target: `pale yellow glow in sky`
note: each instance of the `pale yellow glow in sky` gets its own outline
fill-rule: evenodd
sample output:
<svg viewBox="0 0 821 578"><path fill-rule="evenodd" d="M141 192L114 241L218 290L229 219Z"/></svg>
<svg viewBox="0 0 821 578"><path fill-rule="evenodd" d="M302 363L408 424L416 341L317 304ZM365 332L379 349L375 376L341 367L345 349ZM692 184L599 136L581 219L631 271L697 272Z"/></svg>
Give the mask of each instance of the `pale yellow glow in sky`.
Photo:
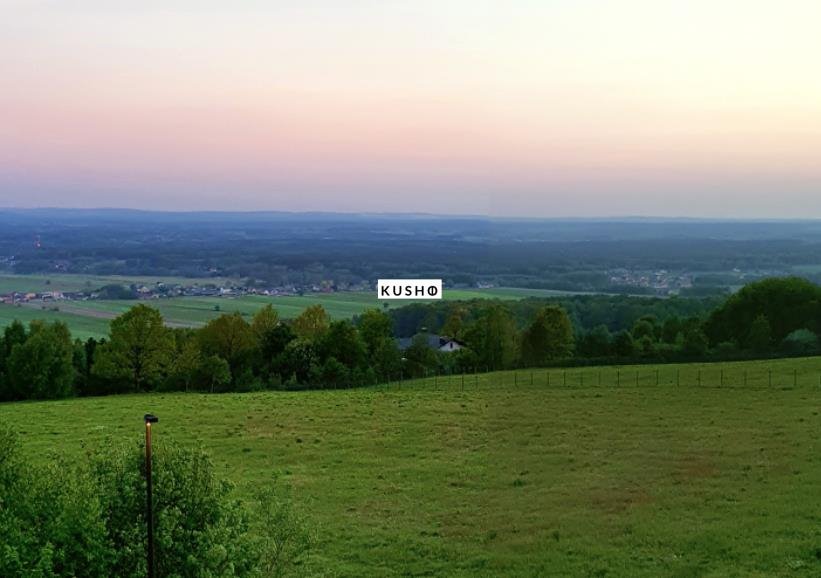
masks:
<svg viewBox="0 0 821 578"><path fill-rule="evenodd" d="M807 1L479 1L473 0L242 2L187 1L9 0L0 2L0 206L123 206L154 208L404 211L560 216L576 215L821 216L821 39L821 2Z"/></svg>

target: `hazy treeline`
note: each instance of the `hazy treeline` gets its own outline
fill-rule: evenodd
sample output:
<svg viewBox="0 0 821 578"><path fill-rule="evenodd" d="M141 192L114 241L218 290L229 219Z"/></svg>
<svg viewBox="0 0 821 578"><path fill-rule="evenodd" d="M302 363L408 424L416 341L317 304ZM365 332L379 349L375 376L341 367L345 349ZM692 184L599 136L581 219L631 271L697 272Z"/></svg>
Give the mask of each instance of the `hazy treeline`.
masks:
<svg viewBox="0 0 821 578"><path fill-rule="evenodd" d="M60 272L108 275L163 275L206 278L217 275L244 279L249 285L272 286L290 285L303 286L328 282L341 286L371 281L377 278L443 278L448 286L472 286L481 281L507 286L602 292L654 293L653 287L614 284L606 271L614 269L714 272L684 291L702 295L743 283L764 271L787 271L798 265L809 265L801 270L821 281L818 269L821 244L821 224L792 222L788 223L626 220L604 221L503 219L402 216L248 213L147 213L136 211L52 210L0 211L0 270L23 274ZM746 273L743 281L732 271L735 267Z"/></svg>
<svg viewBox="0 0 821 578"><path fill-rule="evenodd" d="M636 318L630 326L613 332L606 322L588 328L578 322L581 315L589 325L602 302L590 299L594 307L563 307L567 302L546 303L535 300L450 302L405 307L389 314L373 308L352 321L332 321L320 304L310 307L294 320L282 320L271 304L261 309L249 321L239 313L225 313L199 329L167 328L159 311L141 303L112 321L109 339L75 341L64 323L32 322L28 328L18 322L6 328L0 341L0 400L38 399L163 390L238 391L362 386L412 376L553 365L563 363L620 363L747 358L778 355L802 355L818 353L821 327L821 288L801 278L769 279L746 287L708 312L683 317L675 313L691 307L699 312L698 304L665 300L633 300L646 305L649 313ZM426 331L458 339L463 349L446 353L430 347ZM419 333L408 348L400 352L395 335L411 317Z"/></svg>

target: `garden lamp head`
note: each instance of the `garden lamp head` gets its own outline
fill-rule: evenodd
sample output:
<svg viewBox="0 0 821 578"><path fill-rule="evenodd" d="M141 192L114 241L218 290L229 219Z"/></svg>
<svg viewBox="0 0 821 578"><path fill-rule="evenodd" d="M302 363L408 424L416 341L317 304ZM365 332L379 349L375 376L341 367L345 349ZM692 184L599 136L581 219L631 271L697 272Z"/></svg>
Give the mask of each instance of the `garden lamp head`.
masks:
<svg viewBox="0 0 821 578"><path fill-rule="evenodd" d="M145 414L144 416L144 420L146 424L156 423L159 421L158 417L157 417L152 414Z"/></svg>

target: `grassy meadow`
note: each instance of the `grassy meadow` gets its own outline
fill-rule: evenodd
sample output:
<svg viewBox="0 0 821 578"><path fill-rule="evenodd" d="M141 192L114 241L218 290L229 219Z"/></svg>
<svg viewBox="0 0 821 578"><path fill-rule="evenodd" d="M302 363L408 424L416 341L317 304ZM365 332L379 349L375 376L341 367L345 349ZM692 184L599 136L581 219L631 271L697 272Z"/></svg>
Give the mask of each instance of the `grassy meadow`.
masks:
<svg viewBox="0 0 821 578"><path fill-rule="evenodd" d="M313 293L301 296L182 297L146 301L149 305L158 308L169 326L178 327L199 327L223 313L239 312L249 318L263 306L271 302L285 319L295 317L308 307L320 302L334 319L351 318L371 307L398 307L410 301L378 301L375 292ZM91 301L64 301L43 303L36 301L18 306L0 304L0 329L18 319L26 323L34 319L65 322L75 336L82 339L107 336L109 328L109 321L139 302L130 300L95 300ZM109 277L74 275L39 276L35 275L0 275L0 294L16 291L69 291L100 287L112 283L139 283L152 284L158 281L169 283L217 283L229 281L225 279L191 279L160 277ZM482 299L501 299L510 300L533 296L552 296L566 294L558 291L510 288L487 289L446 289L443 298L457 300Z"/></svg>
<svg viewBox="0 0 821 578"><path fill-rule="evenodd" d="M819 576L821 567L821 357L764 362L540 370L443 377L352 390L231 394L153 394L0 405L0 419L20 431L25 451L35 460L45 461L50 454L77 455L86 447L141 436L143 414L150 411L161 417L155 434L207 447L225 476L237 483L239 495L247 495L260 482L277 474L292 487L296 502L319 539L310 560L310 574L344 576Z"/></svg>

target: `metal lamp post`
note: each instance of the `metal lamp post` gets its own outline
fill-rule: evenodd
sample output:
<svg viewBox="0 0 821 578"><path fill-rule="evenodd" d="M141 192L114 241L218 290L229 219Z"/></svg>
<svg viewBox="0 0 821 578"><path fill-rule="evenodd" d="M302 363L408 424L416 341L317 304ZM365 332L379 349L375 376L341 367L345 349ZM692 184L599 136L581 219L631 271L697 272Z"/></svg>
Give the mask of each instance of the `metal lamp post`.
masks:
<svg viewBox="0 0 821 578"><path fill-rule="evenodd" d="M154 530L152 489L152 458L151 435L151 424L159 422L158 417L151 414L144 414L145 430L145 442L146 490L146 510L147 532L147 574L148 578L155 578L154 546Z"/></svg>

